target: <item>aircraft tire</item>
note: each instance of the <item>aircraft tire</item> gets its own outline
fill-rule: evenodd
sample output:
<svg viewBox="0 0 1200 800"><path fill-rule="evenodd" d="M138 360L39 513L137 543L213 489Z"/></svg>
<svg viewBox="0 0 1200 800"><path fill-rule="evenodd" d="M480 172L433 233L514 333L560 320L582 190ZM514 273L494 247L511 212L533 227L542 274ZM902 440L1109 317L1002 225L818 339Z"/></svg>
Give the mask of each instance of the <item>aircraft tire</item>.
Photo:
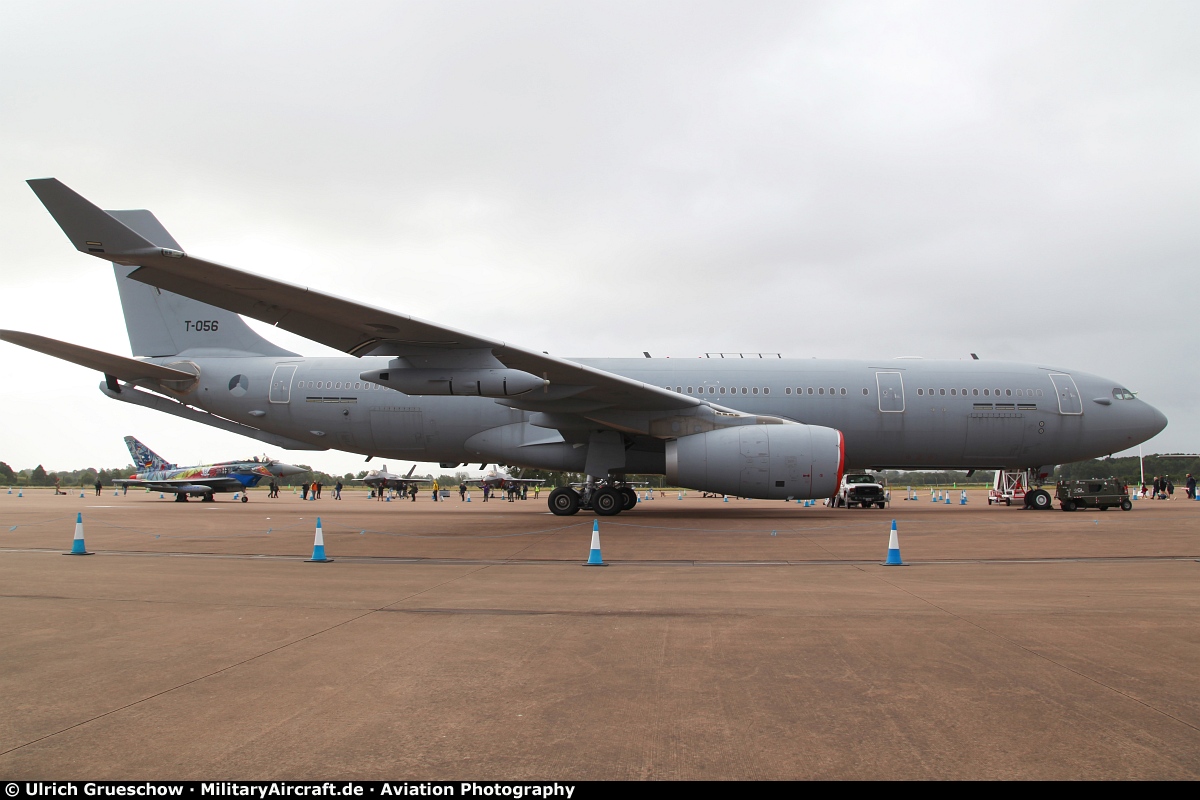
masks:
<svg viewBox="0 0 1200 800"><path fill-rule="evenodd" d="M177 493L176 495L175 502L188 502L188 496L184 493Z"/></svg>
<svg viewBox="0 0 1200 800"><path fill-rule="evenodd" d="M622 499L622 510L625 511L631 510L636 507L638 500L636 491L629 487L623 487L618 490Z"/></svg>
<svg viewBox="0 0 1200 800"><path fill-rule="evenodd" d="M580 498L578 493L568 487L558 487L551 492L548 499L548 505L551 512L559 516L570 516L576 514L580 508Z"/></svg>
<svg viewBox="0 0 1200 800"><path fill-rule="evenodd" d="M623 507L624 501L620 494L617 490L610 487L606 487L599 490L593 495L592 502L593 509L598 516L613 516L620 513Z"/></svg>
<svg viewBox="0 0 1200 800"><path fill-rule="evenodd" d="M248 502L248 498L244 493L239 500L243 503L244 503Z"/></svg>
<svg viewBox="0 0 1200 800"><path fill-rule="evenodd" d="M1028 505L1033 508L1039 510L1046 510L1050 509L1052 504L1050 496L1048 492L1039 489L1027 495Z"/></svg>

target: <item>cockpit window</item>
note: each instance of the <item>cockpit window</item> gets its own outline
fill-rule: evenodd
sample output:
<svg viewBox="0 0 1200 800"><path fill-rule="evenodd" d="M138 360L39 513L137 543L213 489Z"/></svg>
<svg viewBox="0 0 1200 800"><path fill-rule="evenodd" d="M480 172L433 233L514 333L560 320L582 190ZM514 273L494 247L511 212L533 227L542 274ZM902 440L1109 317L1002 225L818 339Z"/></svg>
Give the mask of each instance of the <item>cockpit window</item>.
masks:
<svg viewBox="0 0 1200 800"><path fill-rule="evenodd" d="M1130 400L1134 399L1134 394L1127 389L1119 387L1112 389L1112 394L1115 399L1122 400Z"/></svg>

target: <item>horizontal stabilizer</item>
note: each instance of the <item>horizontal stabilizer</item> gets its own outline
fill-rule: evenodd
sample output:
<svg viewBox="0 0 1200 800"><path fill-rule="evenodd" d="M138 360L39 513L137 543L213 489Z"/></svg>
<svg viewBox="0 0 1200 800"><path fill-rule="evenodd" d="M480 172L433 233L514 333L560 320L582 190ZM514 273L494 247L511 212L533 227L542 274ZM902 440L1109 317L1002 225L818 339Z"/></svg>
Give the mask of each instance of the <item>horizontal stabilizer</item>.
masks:
<svg viewBox="0 0 1200 800"><path fill-rule="evenodd" d="M24 347L111 375L129 382L144 379L160 381L193 381L197 377L191 373L104 352L24 332L5 330L0 330L0 339Z"/></svg>
<svg viewBox="0 0 1200 800"><path fill-rule="evenodd" d="M75 247L82 252L111 260L111 254L127 253L157 249L154 244L56 179L46 178L27 181L30 186Z"/></svg>

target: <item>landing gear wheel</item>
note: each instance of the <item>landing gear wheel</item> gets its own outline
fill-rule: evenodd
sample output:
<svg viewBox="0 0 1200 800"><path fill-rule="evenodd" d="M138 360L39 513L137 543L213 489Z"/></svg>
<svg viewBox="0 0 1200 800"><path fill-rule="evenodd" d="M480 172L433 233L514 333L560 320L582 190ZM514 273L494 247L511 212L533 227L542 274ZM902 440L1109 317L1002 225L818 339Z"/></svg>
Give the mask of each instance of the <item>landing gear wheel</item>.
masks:
<svg viewBox="0 0 1200 800"><path fill-rule="evenodd" d="M240 499L241 502L244 503L248 502L248 498L249 497L244 494L243 494Z"/></svg>
<svg viewBox="0 0 1200 800"><path fill-rule="evenodd" d="M1128 511L1132 509L1133 505L1129 499L1126 499L1121 502L1120 506L1123 511Z"/></svg>
<svg viewBox="0 0 1200 800"><path fill-rule="evenodd" d="M637 505L638 499L636 491L629 487L623 487L618 490L622 499L622 510L625 511L631 510Z"/></svg>
<svg viewBox="0 0 1200 800"><path fill-rule="evenodd" d="M1062 502L1061 507L1063 511L1076 511L1076 504L1070 500Z"/></svg>
<svg viewBox="0 0 1200 800"><path fill-rule="evenodd" d="M184 493L177 493L176 495L175 502L188 502L188 496Z"/></svg>
<svg viewBox="0 0 1200 800"><path fill-rule="evenodd" d="M1052 503L1051 498L1048 492L1039 489L1029 493L1026 497L1027 504L1032 508L1039 510L1047 510L1051 508Z"/></svg>
<svg viewBox="0 0 1200 800"><path fill-rule="evenodd" d="M579 511L580 503L580 498L578 493L567 487L558 487L551 492L548 499L548 505L551 512L559 516L570 516L575 514Z"/></svg>
<svg viewBox="0 0 1200 800"><path fill-rule="evenodd" d="M591 506L598 516L612 516L618 514L622 509L624 500L618 491L610 487L604 487L593 494Z"/></svg>
<svg viewBox="0 0 1200 800"><path fill-rule="evenodd" d="M215 502L215 496L211 493L207 493L202 495L201 502Z"/></svg>

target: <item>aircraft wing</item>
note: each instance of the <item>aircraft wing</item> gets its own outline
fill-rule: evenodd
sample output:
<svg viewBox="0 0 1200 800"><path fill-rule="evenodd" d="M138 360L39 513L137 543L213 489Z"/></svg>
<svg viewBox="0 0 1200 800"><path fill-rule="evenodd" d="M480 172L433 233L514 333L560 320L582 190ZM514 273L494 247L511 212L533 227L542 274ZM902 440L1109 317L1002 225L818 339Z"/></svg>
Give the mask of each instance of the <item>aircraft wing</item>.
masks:
<svg viewBox="0 0 1200 800"><path fill-rule="evenodd" d="M356 356L385 355L423 358L425 363L481 355L493 366L521 370L549 381L550 385L504 401L525 408L575 412L604 408L635 409L641 411L684 409L710 405L703 400L494 339L487 338L198 258L182 251L158 247L54 178L30 180L29 184L78 250L105 260L138 267L129 278L260 320Z"/></svg>
<svg viewBox="0 0 1200 800"><path fill-rule="evenodd" d="M226 482L210 479L184 480L152 480L130 479L115 479L111 481L114 485L149 489L154 491L192 494L222 490L240 491L243 487L235 482Z"/></svg>
<svg viewBox="0 0 1200 800"><path fill-rule="evenodd" d="M111 354L37 335L18 331L0 330L0 339L77 364L90 368L129 382L145 379L189 382L195 380L196 376L188 372L144 362L131 358Z"/></svg>

